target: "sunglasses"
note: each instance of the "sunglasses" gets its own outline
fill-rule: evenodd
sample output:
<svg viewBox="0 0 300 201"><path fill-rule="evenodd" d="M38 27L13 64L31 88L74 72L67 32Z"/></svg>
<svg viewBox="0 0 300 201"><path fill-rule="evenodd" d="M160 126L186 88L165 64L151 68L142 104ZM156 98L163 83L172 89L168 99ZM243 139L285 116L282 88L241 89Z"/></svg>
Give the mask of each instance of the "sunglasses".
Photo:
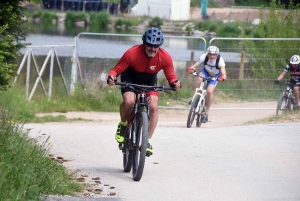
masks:
<svg viewBox="0 0 300 201"><path fill-rule="evenodd" d="M146 44L147 46L151 48L159 48L161 46L159 45L154 45L147 43Z"/></svg>

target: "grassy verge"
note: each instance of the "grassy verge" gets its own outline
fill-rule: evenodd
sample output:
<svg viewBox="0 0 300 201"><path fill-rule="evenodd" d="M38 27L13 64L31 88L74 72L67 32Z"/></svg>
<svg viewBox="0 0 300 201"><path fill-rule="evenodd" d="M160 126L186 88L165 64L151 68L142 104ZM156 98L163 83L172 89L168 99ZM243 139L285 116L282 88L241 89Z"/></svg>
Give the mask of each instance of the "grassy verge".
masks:
<svg viewBox="0 0 300 201"><path fill-rule="evenodd" d="M65 167L50 158L48 154L49 146L46 140L41 144L35 139L30 138L23 128L24 123L16 124L15 125L13 115L11 115L4 108L6 107L1 106L0 117L0 174L1 172L0 183L0 200L12 200L16 201L21 200L44 200L46 195L53 194L66 195L74 195L83 190L84 186L74 181L73 173L68 173Z"/></svg>
<svg viewBox="0 0 300 201"><path fill-rule="evenodd" d="M300 110L298 109L280 115L272 116L267 118L250 121L244 124L245 125L263 124L271 124L282 123L295 122L299 122L300 120Z"/></svg>

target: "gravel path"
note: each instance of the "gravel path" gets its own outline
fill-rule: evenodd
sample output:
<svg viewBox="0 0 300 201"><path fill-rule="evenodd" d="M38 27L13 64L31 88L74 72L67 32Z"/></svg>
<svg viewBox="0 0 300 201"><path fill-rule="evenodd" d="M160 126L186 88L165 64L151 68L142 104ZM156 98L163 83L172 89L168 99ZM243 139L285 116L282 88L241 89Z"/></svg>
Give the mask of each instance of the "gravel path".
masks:
<svg viewBox="0 0 300 201"><path fill-rule="evenodd" d="M118 113L89 113L92 120L86 121L62 123L29 124L25 126L32 129L30 135L44 140L50 135L51 151L54 157L61 157L65 159L64 165L72 170L79 170L77 178L84 178L86 183L95 184L89 193L90 198L84 197L79 198L61 197L55 197L55 200L73 200L104 199L133 201L137 200L150 201L212 200L300 200L300 136L299 132L300 122L280 124L241 126L243 122L272 115L276 112L269 110L212 110L210 117L211 122L204 125L200 128L186 128L186 110L172 110L160 109L160 122L153 137L154 155L147 159L143 176L140 182L133 182L131 173L123 173L122 168L122 156L114 139L114 134L119 117ZM97 195L95 189L101 189ZM86 113L82 113L81 117L85 117Z"/></svg>

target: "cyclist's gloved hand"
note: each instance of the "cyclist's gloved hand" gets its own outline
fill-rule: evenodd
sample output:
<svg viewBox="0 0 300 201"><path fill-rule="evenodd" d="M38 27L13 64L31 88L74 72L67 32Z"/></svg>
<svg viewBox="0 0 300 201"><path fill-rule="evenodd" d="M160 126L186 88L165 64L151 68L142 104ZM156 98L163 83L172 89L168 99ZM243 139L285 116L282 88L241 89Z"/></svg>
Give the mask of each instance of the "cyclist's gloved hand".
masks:
<svg viewBox="0 0 300 201"><path fill-rule="evenodd" d="M218 79L218 81L222 81L221 82L225 81L224 77L222 76L221 75Z"/></svg>
<svg viewBox="0 0 300 201"><path fill-rule="evenodd" d="M108 76L107 80L107 84L112 85L113 85L116 80L116 77L112 76Z"/></svg>
<svg viewBox="0 0 300 201"><path fill-rule="evenodd" d="M275 80L274 83L276 84L280 84L280 81L279 80Z"/></svg>
<svg viewBox="0 0 300 201"><path fill-rule="evenodd" d="M194 68L193 67L189 67L187 70L187 71L192 72L194 71Z"/></svg>
<svg viewBox="0 0 300 201"><path fill-rule="evenodd" d="M177 80L170 85L174 90L178 90L182 87L180 82L181 81Z"/></svg>

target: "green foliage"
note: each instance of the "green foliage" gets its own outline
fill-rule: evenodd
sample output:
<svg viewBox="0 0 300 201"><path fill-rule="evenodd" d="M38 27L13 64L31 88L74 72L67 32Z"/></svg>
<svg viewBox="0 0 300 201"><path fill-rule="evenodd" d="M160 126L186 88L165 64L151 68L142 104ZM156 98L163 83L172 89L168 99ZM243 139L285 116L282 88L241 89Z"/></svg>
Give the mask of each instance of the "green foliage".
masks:
<svg viewBox="0 0 300 201"><path fill-rule="evenodd" d="M88 15L84 12L76 12L68 11L67 10L66 15L65 23L67 27L71 27L73 26L75 22L84 21L86 25L87 23Z"/></svg>
<svg viewBox="0 0 300 201"><path fill-rule="evenodd" d="M252 25L248 22L232 22L212 21L203 21L196 24L195 29L198 30L203 31L216 32L217 36L220 37L240 37L242 33L243 30L244 34L251 34L253 29Z"/></svg>
<svg viewBox="0 0 300 201"><path fill-rule="evenodd" d="M21 17L21 13L23 9L18 5L20 1L17 0L13 1L0 1L0 14L1 12L0 19L0 91L9 89L11 79L15 74L13 68L17 66L17 59L19 56L18 52L23 46L18 42L25 39L25 34L20 27L22 23Z"/></svg>
<svg viewBox="0 0 300 201"><path fill-rule="evenodd" d="M11 113L6 109L5 105L0 105L0 156L0 168L1 172L0 183L0 192L6 192L0 194L0 200L13 200L17 201L26 200L45 200L45 195L56 194L63 195L67 194L72 195L83 190L83 186L73 181L73 173L68 173L65 167L49 157L49 144L48 139L43 142L39 142L38 139L33 139L29 137L22 124L18 125L14 123Z"/></svg>
<svg viewBox="0 0 300 201"><path fill-rule="evenodd" d="M52 23L52 20L58 20L58 15L55 14L55 13L47 11L46 10L43 14L42 19L44 24L45 23L47 24Z"/></svg>
<svg viewBox="0 0 300 201"><path fill-rule="evenodd" d="M133 21L132 21L127 18L120 18L116 20L115 25L118 26L125 26L127 28L133 26Z"/></svg>
<svg viewBox="0 0 300 201"><path fill-rule="evenodd" d="M27 11L27 14L30 18L30 15L33 19L38 18L42 18L43 14L43 10L39 9L35 11L31 14L30 12L28 13Z"/></svg>
<svg viewBox="0 0 300 201"><path fill-rule="evenodd" d="M283 67L287 64L286 60L289 60L290 57L295 54L299 54L300 41L295 40L283 41L264 40L260 41L245 41L242 43L245 48L249 58L251 62L251 67L256 77L261 78L270 78L274 79L274 73L275 71L277 75L282 71ZM300 20L299 22L300 14L300 7L290 6L289 12L286 12L283 5L278 1L272 0L271 5L268 16L265 18L263 14L264 10L261 8L261 23L257 27L253 27L253 36L257 38L298 38L300 34ZM274 71L265 70L267 69L274 69Z"/></svg>
<svg viewBox="0 0 300 201"><path fill-rule="evenodd" d="M215 32L217 29L219 27L223 25L223 22L221 21L203 21L199 23L195 26L195 29L202 31L203 31L207 30L211 32Z"/></svg>
<svg viewBox="0 0 300 201"><path fill-rule="evenodd" d="M246 6L261 7L261 6L268 7L270 5L269 0L235 0L235 6Z"/></svg>
<svg viewBox="0 0 300 201"><path fill-rule="evenodd" d="M190 7L200 7L200 1L202 0L191 0L190 3ZM213 0L208 0L208 7L211 8L217 8L219 7L217 3Z"/></svg>
<svg viewBox="0 0 300 201"><path fill-rule="evenodd" d="M163 26L163 20L162 19L158 17L153 17L155 18L152 18L149 24L149 27L155 27L160 28L161 26L162 24Z"/></svg>
<svg viewBox="0 0 300 201"><path fill-rule="evenodd" d="M107 12L101 11L103 12L91 12L90 15L90 22L89 22L91 27L95 28L99 28L102 29L106 28L107 24L110 24L111 22L110 16Z"/></svg>
<svg viewBox="0 0 300 201"><path fill-rule="evenodd" d="M224 23L223 26L218 27L216 31L216 34L221 37L239 37L241 33L241 31L238 26L238 23L234 22L227 22L229 23Z"/></svg>

